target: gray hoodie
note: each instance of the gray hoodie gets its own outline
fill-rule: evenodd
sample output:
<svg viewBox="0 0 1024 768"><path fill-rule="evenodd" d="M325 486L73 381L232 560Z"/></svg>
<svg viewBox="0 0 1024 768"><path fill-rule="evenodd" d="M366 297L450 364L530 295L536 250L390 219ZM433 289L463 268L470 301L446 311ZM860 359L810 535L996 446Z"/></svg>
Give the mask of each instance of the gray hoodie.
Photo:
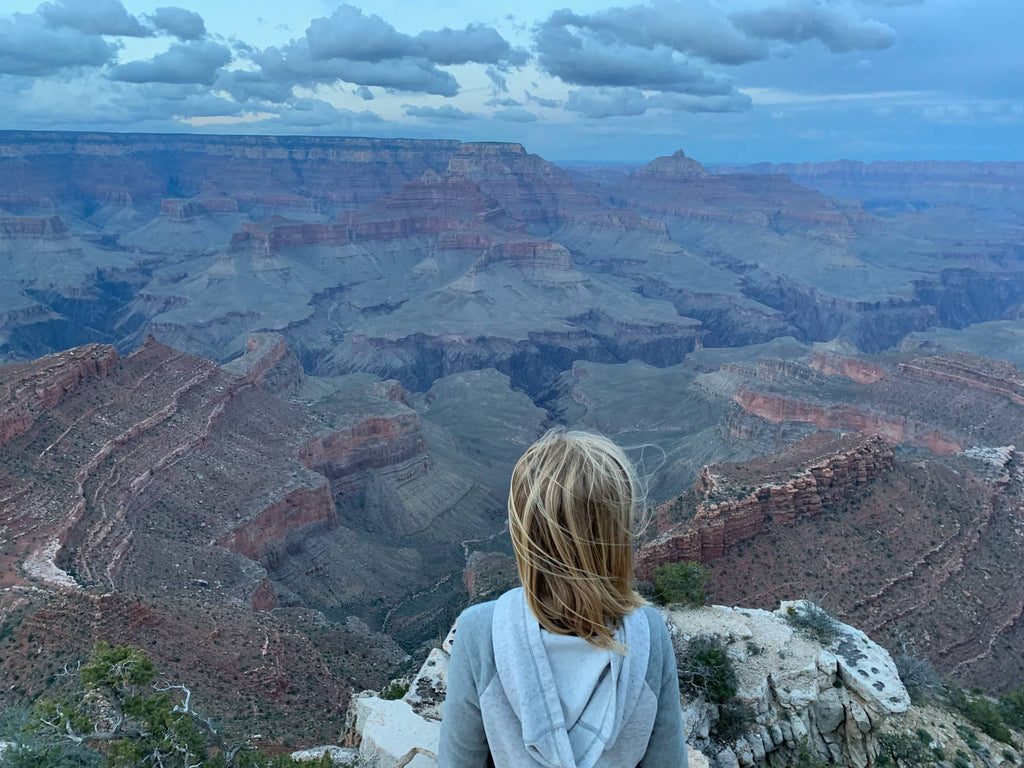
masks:
<svg viewBox="0 0 1024 768"><path fill-rule="evenodd" d="M440 768L485 768L489 756L496 768L635 768L687 768L675 658L665 624L657 610L645 606L624 617L615 638L628 648L625 655L595 647L580 638L554 635L542 629L527 605L522 588L505 593L499 600L469 608L459 618L449 671L439 756Z"/></svg>

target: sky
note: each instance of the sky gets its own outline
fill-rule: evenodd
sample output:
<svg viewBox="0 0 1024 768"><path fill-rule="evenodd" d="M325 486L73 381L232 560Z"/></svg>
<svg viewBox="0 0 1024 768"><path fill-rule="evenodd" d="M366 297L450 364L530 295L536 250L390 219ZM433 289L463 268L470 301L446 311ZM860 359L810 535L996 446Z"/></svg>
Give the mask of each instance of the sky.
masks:
<svg viewBox="0 0 1024 768"><path fill-rule="evenodd" d="M337 3L323 0L184 0L181 6L121 0L2 0L0 12L0 129L381 136L522 142L528 150L557 161L641 163L679 149L707 163L831 160L1024 160L1024 0L654 0L648 3L613 5L601 0L561 0L570 6L526 0L513 3L426 0Z"/></svg>

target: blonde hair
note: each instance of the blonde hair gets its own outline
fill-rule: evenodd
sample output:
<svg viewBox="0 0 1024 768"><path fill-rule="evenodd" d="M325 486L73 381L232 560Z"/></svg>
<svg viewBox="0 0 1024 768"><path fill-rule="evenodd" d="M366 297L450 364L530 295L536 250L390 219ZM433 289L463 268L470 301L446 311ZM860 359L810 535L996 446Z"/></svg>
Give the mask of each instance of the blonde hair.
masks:
<svg viewBox="0 0 1024 768"><path fill-rule="evenodd" d="M529 606L543 628L555 634L580 636L595 646L623 651L613 635L621 618L646 602L633 591L632 530L638 504L639 488L635 469L620 447L607 438L590 433L557 429L550 431L527 450L513 469L508 502L509 526L519 574Z"/></svg>

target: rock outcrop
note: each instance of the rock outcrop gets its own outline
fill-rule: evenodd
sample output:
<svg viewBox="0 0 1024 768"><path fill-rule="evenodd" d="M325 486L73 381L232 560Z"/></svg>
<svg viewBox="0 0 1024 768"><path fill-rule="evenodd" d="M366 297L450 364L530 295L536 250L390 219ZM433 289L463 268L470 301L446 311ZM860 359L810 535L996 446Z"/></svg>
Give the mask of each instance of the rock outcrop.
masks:
<svg viewBox="0 0 1024 768"><path fill-rule="evenodd" d="M695 503L693 519L682 524L672 525L641 547L636 558L636 573L640 579L650 579L654 568L665 562L706 561L721 556L735 543L757 535L766 522L787 525L800 517L820 514L824 506L852 498L863 491L863 487L893 467L894 455L893 447L880 438L851 435L835 439L810 438L792 447L788 455L766 471L753 470L744 465L720 465L705 467L696 480L693 498L681 497L677 503ZM670 513L674 501L661 507L662 514Z"/></svg>
<svg viewBox="0 0 1024 768"><path fill-rule="evenodd" d="M118 356L114 347L99 345L88 345L42 358L32 363L7 369L0 381L0 447L18 435L27 431L41 414L58 404L66 396L71 393L85 380L106 375L116 364Z"/></svg>
<svg viewBox="0 0 1024 768"><path fill-rule="evenodd" d="M836 622L836 639L824 644L799 632L785 619L790 612L804 610L803 604L785 602L774 612L717 606L686 610L663 610L681 664L685 664L685 648L691 636L716 636L726 647L736 669L739 686L737 697L754 715L744 734L727 742L712 737L719 712L716 703L684 691L682 696L685 735L691 753L719 768L749 768L753 766L782 768L795 762L803 749L825 761L848 768L867 768L875 763L881 726L889 716L907 711L910 701L889 654L858 629ZM352 699L350 741L358 746L359 764L380 768L436 765L448 661L453 643L458 643L457 625L439 648L432 650L401 700L385 700L369 691Z"/></svg>

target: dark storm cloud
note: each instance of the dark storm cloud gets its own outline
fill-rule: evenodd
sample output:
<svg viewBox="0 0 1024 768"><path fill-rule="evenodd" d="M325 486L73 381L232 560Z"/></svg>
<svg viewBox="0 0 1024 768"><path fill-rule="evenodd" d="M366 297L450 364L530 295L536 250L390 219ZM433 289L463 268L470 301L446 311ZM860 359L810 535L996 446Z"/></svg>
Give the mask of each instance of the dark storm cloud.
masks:
<svg viewBox="0 0 1024 768"><path fill-rule="evenodd" d="M570 84L586 86L621 86L704 95L725 95L734 89L729 79L708 74L698 67L680 58L670 49L663 47L648 50L634 46L618 44L607 44L589 35L578 35L561 26L548 26L538 31L537 46L540 66L550 74Z"/></svg>
<svg viewBox="0 0 1024 768"><path fill-rule="evenodd" d="M496 119L508 122L521 123L533 122L538 119L537 115L525 109L514 107L495 111L492 116Z"/></svg>
<svg viewBox="0 0 1024 768"><path fill-rule="evenodd" d="M736 92L727 94L706 96L675 93L657 93L647 96L638 88L581 88L570 90L565 108L589 118L599 119L612 117L644 115L650 109L703 113L740 112L750 108L752 100L745 94Z"/></svg>
<svg viewBox="0 0 1024 768"><path fill-rule="evenodd" d="M204 20L198 13L178 7L160 7L148 16L149 21L157 28L184 41L199 40L206 36L206 30Z"/></svg>
<svg viewBox="0 0 1024 768"><path fill-rule="evenodd" d="M64 27L74 29L87 34L138 37L149 37L154 33L145 27L133 16L129 14L119 0L55 0L40 5L37 11L51 27L58 28Z"/></svg>
<svg viewBox="0 0 1024 768"><path fill-rule="evenodd" d="M896 35L892 28L877 20L863 17L851 8L821 0L790 0L786 3L758 10L733 14L732 19L736 26L753 37L799 43L817 39L831 51L837 53L859 50L878 50L890 47L895 43Z"/></svg>
<svg viewBox="0 0 1024 768"><path fill-rule="evenodd" d="M662 0L649 5L637 5L626 8L613 8L591 15L578 15L567 9L556 11L542 26L547 29L572 27L590 32L607 43L622 43L646 49L664 46L680 53L697 56L714 63L727 64L740 64L767 58L769 51L764 42L749 37L735 28L716 6L697 0L684 3L670 0Z"/></svg>
<svg viewBox="0 0 1024 768"><path fill-rule="evenodd" d="M358 8L346 4L338 7L330 17L313 19L306 32L310 53L315 60L342 59L375 63L408 58L422 58L439 65L463 64L471 62L489 64L523 64L528 57L524 51L512 49L508 42L493 28L480 24L471 24L461 30L445 29L433 31L423 31L414 37L399 32L389 23L376 14L366 15Z"/></svg>
<svg viewBox="0 0 1024 768"><path fill-rule="evenodd" d="M53 75L71 67L99 67L112 61L117 53L117 46L94 35L88 35L72 28L53 29L47 26L38 14L14 14L11 20L0 18L0 74L35 76Z"/></svg>
<svg viewBox="0 0 1024 768"><path fill-rule="evenodd" d="M379 86L387 89L452 96L458 92L458 83L451 74L439 69L431 62L424 59L408 58L375 62L336 58L316 59L312 57L306 39L300 38L281 48L273 46L249 56L258 67L258 71L233 70L219 78L218 85L240 101L263 100L280 103L291 99L293 86L312 87L323 84L332 84L342 81L361 86Z"/></svg>
<svg viewBox="0 0 1024 768"><path fill-rule="evenodd" d="M176 43L171 45L168 51L158 54L149 60L132 61L114 68L111 73L111 79L119 81L138 83L190 83L212 85L216 82L219 69L232 61L232 53L228 47L212 41L200 42Z"/></svg>
<svg viewBox="0 0 1024 768"><path fill-rule="evenodd" d="M407 106L405 110L406 116L439 120L456 120L460 121L478 119L478 115L465 112L449 104L446 104L438 108L426 106Z"/></svg>

